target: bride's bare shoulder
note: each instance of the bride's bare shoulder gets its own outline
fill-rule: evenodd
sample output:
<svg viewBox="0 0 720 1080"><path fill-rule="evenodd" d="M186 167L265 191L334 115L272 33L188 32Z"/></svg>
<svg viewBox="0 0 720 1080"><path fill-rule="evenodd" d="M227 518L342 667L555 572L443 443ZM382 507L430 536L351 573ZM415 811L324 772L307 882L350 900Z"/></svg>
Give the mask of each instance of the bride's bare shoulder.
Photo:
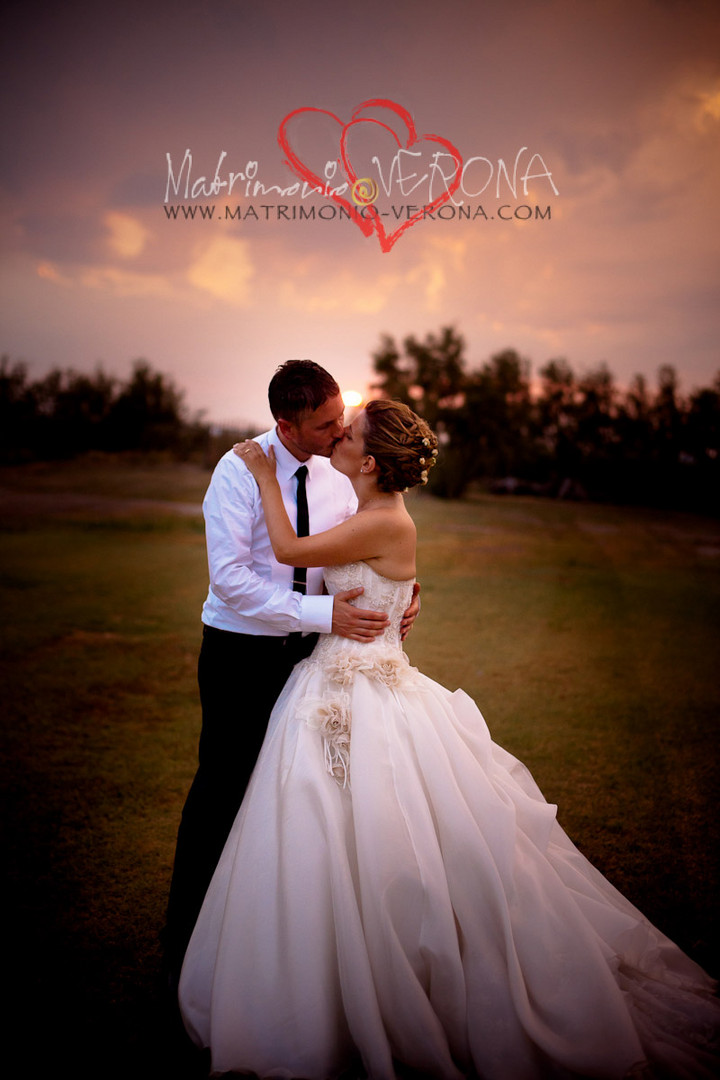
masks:
<svg viewBox="0 0 720 1080"><path fill-rule="evenodd" d="M374 513L375 517L366 519L369 526L372 522L376 527L382 525L383 530L388 530L398 535L416 535L415 523L403 503L390 506L382 506L370 512Z"/></svg>

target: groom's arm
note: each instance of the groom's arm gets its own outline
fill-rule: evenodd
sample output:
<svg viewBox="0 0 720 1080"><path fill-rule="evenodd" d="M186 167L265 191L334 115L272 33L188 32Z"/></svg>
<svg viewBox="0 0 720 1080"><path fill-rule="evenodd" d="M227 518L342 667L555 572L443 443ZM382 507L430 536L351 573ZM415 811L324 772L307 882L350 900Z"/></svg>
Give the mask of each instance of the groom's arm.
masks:
<svg viewBox="0 0 720 1080"><path fill-rule="evenodd" d="M207 547L211 592L239 614L257 619L267 624L268 632L282 633L301 632L333 633L360 641L372 640L385 629L388 620L386 614L367 610L348 603L364 591L360 588L333 596L303 595L282 584L268 580L253 571L253 532L262 510L258 487L251 475L235 456L228 455L218 463L203 504L206 526ZM353 509L350 500L342 510L343 517Z"/></svg>
<svg viewBox="0 0 720 1080"><path fill-rule="evenodd" d="M261 506L257 484L234 456L228 455L218 463L203 504L206 527L207 549L211 591L226 605L240 615L260 620L267 625L268 633L311 632L329 632L332 626L333 598L328 596L306 596L292 590L288 585L270 580L254 571L253 543L255 527L261 515Z"/></svg>

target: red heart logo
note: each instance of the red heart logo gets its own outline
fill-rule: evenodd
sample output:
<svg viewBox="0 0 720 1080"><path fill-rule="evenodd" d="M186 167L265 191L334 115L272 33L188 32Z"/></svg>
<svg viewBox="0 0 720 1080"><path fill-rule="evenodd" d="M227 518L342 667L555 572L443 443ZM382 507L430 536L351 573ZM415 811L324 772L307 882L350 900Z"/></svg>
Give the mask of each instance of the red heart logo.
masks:
<svg viewBox="0 0 720 1080"><path fill-rule="evenodd" d="M338 125L338 144L341 139L344 126L343 122L334 114L325 110L309 107L305 107L293 111L285 117L280 126L278 134L278 141L286 156L286 162L296 175L314 187L318 188L322 191L326 191L330 185L324 180L294 152L290 145L288 133L288 125L297 117L311 115L326 117ZM352 219L366 236L371 235L374 229L372 222L358 213L358 207L352 204L334 191L330 191L328 196L351 213ZM339 156L336 164L341 164Z"/></svg>
<svg viewBox="0 0 720 1080"><path fill-rule="evenodd" d="M418 136L410 113L397 103L384 99L373 99L359 105L354 111L351 120L344 124L334 113L310 107L295 110L283 119L278 132L278 142L285 153L288 166L302 179L326 192L330 198L349 212L352 219L367 237L376 231L382 252L388 253L402 233L449 200L460 184L463 163L460 154L451 143L437 135L426 134ZM364 206L362 212L335 191L310 168L291 147L287 128L295 117L312 114L326 117L339 127L340 162L353 189L366 178L360 180L351 162L348 141L355 127L355 132L372 133L374 125L394 142L396 153L405 150L419 157L428 143L442 147L445 153L454 160L454 170L451 178L443 175L444 191L420 208L392 232L386 231L381 214L373 202ZM372 115L362 116L363 111L369 114L381 109L389 111L392 123L399 119L399 133L388 123ZM395 164L388 169L388 176L392 179Z"/></svg>

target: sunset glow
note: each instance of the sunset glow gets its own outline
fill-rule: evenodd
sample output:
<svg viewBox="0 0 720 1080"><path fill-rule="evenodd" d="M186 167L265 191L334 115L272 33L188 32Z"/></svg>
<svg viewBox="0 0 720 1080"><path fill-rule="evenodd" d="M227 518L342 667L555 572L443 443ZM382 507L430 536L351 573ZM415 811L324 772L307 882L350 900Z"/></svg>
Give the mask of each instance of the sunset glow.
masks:
<svg viewBox="0 0 720 1080"><path fill-rule="evenodd" d="M720 17L714 4L548 0L447 0L441 20L423 20L415 0L373 1L338 13L318 0L249 5L229 0L132 0L110 8L69 0L34 19L31 6L12 5L6 19L1 116L6 143L14 149L2 167L0 355L25 363L33 379L56 367L125 377L140 356L174 380L189 407L216 423L270 424L266 384L279 364L293 357L313 358L346 387L373 384L372 356L387 334L399 342L453 326L465 341L467 367L478 368L494 354L512 347L531 362L533 378L550 359L563 358L579 373L606 364L623 386L638 372L654 386L660 365L674 365L683 391L712 384L717 372L720 313L716 295L720 225ZM352 197L352 176L378 196L369 208Z"/></svg>

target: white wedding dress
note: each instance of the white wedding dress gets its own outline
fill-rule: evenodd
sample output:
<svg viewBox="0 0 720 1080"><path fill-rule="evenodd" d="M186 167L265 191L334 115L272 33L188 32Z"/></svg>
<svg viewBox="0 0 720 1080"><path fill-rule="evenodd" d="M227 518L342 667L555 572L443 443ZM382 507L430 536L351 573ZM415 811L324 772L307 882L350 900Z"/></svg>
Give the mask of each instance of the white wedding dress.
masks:
<svg viewBox="0 0 720 1080"><path fill-rule="evenodd" d="M714 1045L720 1012L709 977L641 915L573 846L524 765L493 742L480 712L463 690L451 692L410 667L399 640L400 619L409 602L413 582L391 582L362 562L325 571L331 593L363 585L362 606L390 612L391 628L372 646L324 635L312 655L296 667L275 707L260 758L199 916L182 971L179 998L185 1025L197 1044L211 1048L213 1074L235 1072L319 1080L343 1073L385 1080L414 1069L444 1080L476 1075L486 1080L534 1080L547 1077L712 1077L719 1074Z"/></svg>

